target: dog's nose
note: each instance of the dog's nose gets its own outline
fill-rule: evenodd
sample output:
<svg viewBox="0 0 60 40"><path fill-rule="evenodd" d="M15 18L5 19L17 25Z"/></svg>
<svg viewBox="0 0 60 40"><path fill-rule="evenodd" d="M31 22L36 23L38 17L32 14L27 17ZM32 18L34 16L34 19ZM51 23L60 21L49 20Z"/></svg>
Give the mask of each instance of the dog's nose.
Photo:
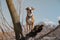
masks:
<svg viewBox="0 0 60 40"><path fill-rule="evenodd" d="M31 10L30 11L31 13Z"/></svg>
<svg viewBox="0 0 60 40"><path fill-rule="evenodd" d="M29 11L32 13L32 10Z"/></svg>

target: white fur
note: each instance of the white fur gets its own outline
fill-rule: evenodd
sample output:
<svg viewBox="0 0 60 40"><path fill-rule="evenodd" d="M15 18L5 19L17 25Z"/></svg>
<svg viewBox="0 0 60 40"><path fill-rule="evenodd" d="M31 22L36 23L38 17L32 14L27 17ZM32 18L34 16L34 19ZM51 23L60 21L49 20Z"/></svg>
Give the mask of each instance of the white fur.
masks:
<svg viewBox="0 0 60 40"><path fill-rule="evenodd" d="M30 18L27 20L30 25L32 20L32 19Z"/></svg>

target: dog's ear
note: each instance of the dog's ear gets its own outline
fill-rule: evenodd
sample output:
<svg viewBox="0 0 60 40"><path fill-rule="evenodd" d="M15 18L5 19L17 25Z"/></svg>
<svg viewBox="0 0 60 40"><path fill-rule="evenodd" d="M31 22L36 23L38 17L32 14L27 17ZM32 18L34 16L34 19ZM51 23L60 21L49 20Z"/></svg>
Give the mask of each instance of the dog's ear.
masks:
<svg viewBox="0 0 60 40"><path fill-rule="evenodd" d="M29 7L27 7L26 10L29 10Z"/></svg>
<svg viewBox="0 0 60 40"><path fill-rule="evenodd" d="M26 10L34 10L34 8L32 7L27 7Z"/></svg>
<svg viewBox="0 0 60 40"><path fill-rule="evenodd" d="M35 8L31 7L32 10L35 10L33 9Z"/></svg>

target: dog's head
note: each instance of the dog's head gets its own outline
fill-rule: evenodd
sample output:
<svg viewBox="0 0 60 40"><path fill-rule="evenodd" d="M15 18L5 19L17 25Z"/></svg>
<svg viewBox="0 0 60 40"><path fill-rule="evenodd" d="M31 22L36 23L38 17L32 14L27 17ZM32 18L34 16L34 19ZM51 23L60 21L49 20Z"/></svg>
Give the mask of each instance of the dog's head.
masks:
<svg viewBox="0 0 60 40"><path fill-rule="evenodd" d="M34 8L32 7L27 7L26 10L27 10L27 14L30 15L33 13Z"/></svg>

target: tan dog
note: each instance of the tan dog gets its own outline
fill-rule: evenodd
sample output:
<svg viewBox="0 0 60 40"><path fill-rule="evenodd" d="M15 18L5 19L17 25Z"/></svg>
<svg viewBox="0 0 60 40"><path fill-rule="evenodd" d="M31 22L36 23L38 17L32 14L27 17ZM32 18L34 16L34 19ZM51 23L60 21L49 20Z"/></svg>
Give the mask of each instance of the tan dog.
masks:
<svg viewBox="0 0 60 40"><path fill-rule="evenodd" d="M31 32L30 31L34 28L34 17L33 12L34 8L30 7L28 7L26 8L27 12L26 21L27 31Z"/></svg>

